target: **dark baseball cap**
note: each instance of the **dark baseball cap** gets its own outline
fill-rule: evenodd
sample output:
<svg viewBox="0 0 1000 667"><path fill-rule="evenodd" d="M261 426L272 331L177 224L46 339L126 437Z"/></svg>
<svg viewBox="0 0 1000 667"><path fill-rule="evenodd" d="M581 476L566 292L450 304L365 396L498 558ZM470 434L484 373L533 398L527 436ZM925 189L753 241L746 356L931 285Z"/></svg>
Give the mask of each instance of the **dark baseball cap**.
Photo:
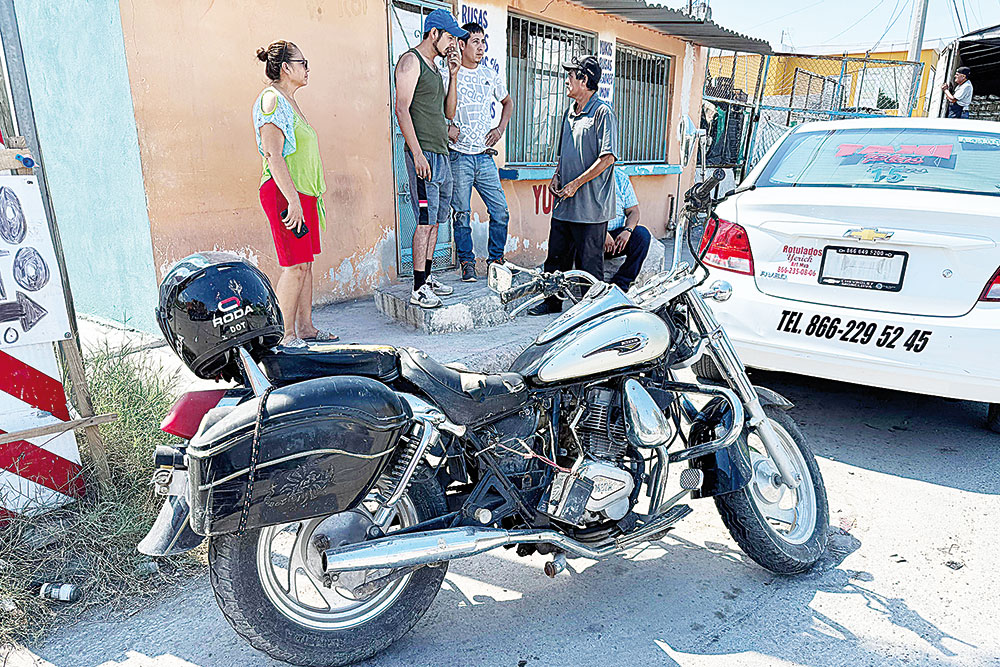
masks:
<svg viewBox="0 0 1000 667"><path fill-rule="evenodd" d="M964 67L959 67L956 71L956 73L964 75L968 78L971 74L971 69L968 67L966 67L962 66Z"/></svg>
<svg viewBox="0 0 1000 667"><path fill-rule="evenodd" d="M573 71L585 73L591 77L596 81L600 81L602 73L602 69L597 58L591 54L585 56L575 57L571 62L562 64L562 67L567 71Z"/></svg>
<svg viewBox="0 0 1000 667"><path fill-rule="evenodd" d="M458 38L467 38L469 34L466 30L462 29L452 14L447 9L436 9L427 16L424 22L424 33L428 32L434 28L446 31Z"/></svg>

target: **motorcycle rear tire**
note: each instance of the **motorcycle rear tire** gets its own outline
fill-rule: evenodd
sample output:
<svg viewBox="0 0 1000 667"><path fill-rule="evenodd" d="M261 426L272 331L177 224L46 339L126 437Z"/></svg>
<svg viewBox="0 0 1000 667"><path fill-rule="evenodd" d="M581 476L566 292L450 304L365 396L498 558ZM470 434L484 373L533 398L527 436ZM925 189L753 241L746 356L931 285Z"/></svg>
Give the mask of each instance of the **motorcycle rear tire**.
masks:
<svg viewBox="0 0 1000 667"><path fill-rule="evenodd" d="M801 455L809 474L802 484L812 482L815 495L815 524L807 539L799 543L791 543L783 539L771 528L751 495L754 482L740 490L714 498L722 519L734 539L745 553L762 567L779 574L796 574L808 571L825 553L829 532L829 511L825 486L816 459L805 443L805 438L794 421L785 410L772 406L765 406L764 410L772 422L790 436Z"/></svg>
<svg viewBox="0 0 1000 667"><path fill-rule="evenodd" d="M262 586L257 564L258 540L262 529L254 529L241 536L231 534L212 538L208 547L211 581L219 607L232 627L255 648L280 661L311 667L330 667L350 664L370 658L407 633L425 613L438 593L447 570L447 561L423 567L412 573L403 590L391 605L376 616L360 625L338 630L317 630L298 624L280 612L268 598ZM418 521L424 521L447 513L445 497L439 483L430 471L422 467L415 473L407 494L416 511Z"/></svg>

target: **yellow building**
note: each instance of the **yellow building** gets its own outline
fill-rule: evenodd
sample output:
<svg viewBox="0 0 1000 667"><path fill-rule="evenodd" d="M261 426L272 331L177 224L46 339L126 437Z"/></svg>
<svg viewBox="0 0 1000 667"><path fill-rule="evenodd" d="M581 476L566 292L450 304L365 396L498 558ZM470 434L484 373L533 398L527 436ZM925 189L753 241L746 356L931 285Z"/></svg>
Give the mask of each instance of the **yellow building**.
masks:
<svg viewBox="0 0 1000 667"><path fill-rule="evenodd" d="M770 57L753 54L727 54L709 57L705 96L723 99L741 99L752 102L759 98L762 105L787 109L790 117L794 112L825 111L839 111L845 116L852 114L873 114L926 116L930 94L939 55L937 49L927 48L922 51L919 65L907 62L905 50L867 53L862 52L831 55L793 54L776 54Z"/></svg>

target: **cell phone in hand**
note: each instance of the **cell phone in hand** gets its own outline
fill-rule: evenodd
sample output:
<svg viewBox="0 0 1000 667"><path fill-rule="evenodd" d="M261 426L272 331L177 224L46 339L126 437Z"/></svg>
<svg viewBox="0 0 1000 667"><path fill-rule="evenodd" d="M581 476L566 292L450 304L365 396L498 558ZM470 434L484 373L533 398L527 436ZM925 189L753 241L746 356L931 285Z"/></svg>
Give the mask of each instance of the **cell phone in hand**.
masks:
<svg viewBox="0 0 1000 667"><path fill-rule="evenodd" d="M309 231L304 221L300 224L297 232L294 227L291 231L296 237L300 239L306 235ZM282 220L284 221L288 213L288 208L282 211L280 215Z"/></svg>

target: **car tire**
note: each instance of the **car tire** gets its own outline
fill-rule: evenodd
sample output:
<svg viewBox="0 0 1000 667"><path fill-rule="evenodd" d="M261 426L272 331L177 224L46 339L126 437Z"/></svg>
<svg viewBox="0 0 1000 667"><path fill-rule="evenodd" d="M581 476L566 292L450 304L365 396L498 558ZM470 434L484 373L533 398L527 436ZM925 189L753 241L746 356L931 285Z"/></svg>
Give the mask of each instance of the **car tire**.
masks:
<svg viewBox="0 0 1000 667"><path fill-rule="evenodd" d="M988 411L986 424L987 428L995 433L1000 433L1000 403L990 403L988 407Z"/></svg>
<svg viewBox="0 0 1000 667"><path fill-rule="evenodd" d="M711 383L722 383L724 379L714 360L710 354L704 353L695 363L691 365L691 370L698 379Z"/></svg>

